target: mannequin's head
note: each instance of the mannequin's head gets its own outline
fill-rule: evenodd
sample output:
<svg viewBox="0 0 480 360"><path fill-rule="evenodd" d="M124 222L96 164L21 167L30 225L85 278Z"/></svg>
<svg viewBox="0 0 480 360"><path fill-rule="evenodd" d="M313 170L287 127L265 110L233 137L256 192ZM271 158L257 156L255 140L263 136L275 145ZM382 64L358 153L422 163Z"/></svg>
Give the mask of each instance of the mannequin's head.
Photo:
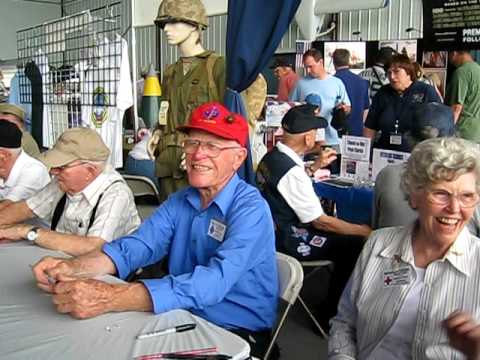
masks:
<svg viewBox="0 0 480 360"><path fill-rule="evenodd" d="M200 41L200 31L198 27L186 22L166 22L163 28L169 44L172 45L179 45L183 43L187 40L191 41L191 43L198 44Z"/></svg>

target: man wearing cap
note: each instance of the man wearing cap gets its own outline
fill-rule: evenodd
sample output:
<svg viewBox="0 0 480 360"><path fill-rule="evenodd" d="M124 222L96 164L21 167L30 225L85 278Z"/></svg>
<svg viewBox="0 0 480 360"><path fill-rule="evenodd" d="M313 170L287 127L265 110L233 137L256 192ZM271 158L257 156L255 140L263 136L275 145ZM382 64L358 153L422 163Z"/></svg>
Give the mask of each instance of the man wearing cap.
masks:
<svg viewBox="0 0 480 360"><path fill-rule="evenodd" d="M335 314L337 302L354 266L363 244L363 238L369 235L371 227L349 223L337 218L325 214L319 199L316 195L311 180L305 171L302 156L315 146L316 129L327 127L327 121L314 115L315 107L309 104L291 108L282 119L283 136L281 142L261 160L257 172L257 184L270 206L277 230L277 249L301 260L312 260L327 259L335 262L329 294L329 308L322 313L329 318ZM322 153L310 168L312 173L318 169L326 166L336 158L335 152L331 149Z"/></svg>
<svg viewBox="0 0 480 360"><path fill-rule="evenodd" d="M46 248L63 251L75 255L89 252L118 237L129 233L136 229L140 222L131 191L121 176L106 163L110 152L96 131L88 128L67 129L59 138L52 149L42 154L41 159L49 168L53 179L50 184L34 195L25 200L16 202L0 211L0 239L12 241L26 240ZM35 217L51 222L51 229L35 227L25 224L17 224Z"/></svg>
<svg viewBox="0 0 480 360"><path fill-rule="evenodd" d="M248 135L248 124L240 115L230 112L219 103L206 103L193 110L188 124L178 129L188 135L183 143L189 186L171 195L137 231L103 246L103 250L70 260L46 258L34 266L34 273L41 288L54 293L53 300L59 311L80 318L87 318L111 311L151 311L161 313L175 309L184 309L232 331L250 341L253 356L261 357L266 348L275 319L278 296L275 246L273 223L268 205L257 190L240 179L236 172L247 156L245 147ZM159 279L151 279L125 285L111 285L94 279L63 282L64 276L72 276L87 269L92 275L115 274L124 279L137 268L158 262L168 254L169 275ZM60 281L55 285L49 284L45 274Z"/></svg>
<svg viewBox="0 0 480 360"><path fill-rule="evenodd" d="M274 62L274 64L270 67L273 71L278 80L277 101L289 101L289 96L293 89L294 89L299 78L295 71L292 63L288 61L285 57L277 57Z"/></svg>
<svg viewBox="0 0 480 360"><path fill-rule="evenodd" d="M31 157L22 150L21 145L22 133L16 125L7 121L0 121L0 210L14 202L28 198L44 187L50 182L50 178L47 168L39 161Z"/></svg>
<svg viewBox="0 0 480 360"><path fill-rule="evenodd" d="M21 141L23 150L32 157L37 158L39 157L40 153L39 147L32 135L28 132L25 129L24 121L25 117L25 113L23 109L17 106L12 104L2 103L0 106L0 120L5 120L10 122L16 125L22 132L22 137Z"/></svg>

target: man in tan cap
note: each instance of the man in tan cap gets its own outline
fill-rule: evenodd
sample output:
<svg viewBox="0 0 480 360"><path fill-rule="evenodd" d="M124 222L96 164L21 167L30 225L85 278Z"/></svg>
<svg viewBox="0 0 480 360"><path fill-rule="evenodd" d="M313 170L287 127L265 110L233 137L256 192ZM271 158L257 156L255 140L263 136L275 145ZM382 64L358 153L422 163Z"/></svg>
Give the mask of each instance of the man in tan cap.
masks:
<svg viewBox="0 0 480 360"><path fill-rule="evenodd" d="M24 120L25 118L25 113L23 109L17 106L12 104L2 103L0 106L0 120L5 120L17 125L22 132L22 142L21 140L22 149L29 155L37 159L40 154L39 147L35 140L30 133L25 130Z"/></svg>
<svg viewBox="0 0 480 360"><path fill-rule="evenodd" d="M27 240L40 246L76 255L87 253L120 236L128 234L137 228L140 222L131 191L120 174L106 164L110 152L96 131L88 128L67 129L59 138L52 149L41 155L40 159L48 167L53 178L51 183L36 194L26 200L13 203L0 212L0 239L11 241ZM35 217L51 222L51 228L47 229L19 223Z"/></svg>

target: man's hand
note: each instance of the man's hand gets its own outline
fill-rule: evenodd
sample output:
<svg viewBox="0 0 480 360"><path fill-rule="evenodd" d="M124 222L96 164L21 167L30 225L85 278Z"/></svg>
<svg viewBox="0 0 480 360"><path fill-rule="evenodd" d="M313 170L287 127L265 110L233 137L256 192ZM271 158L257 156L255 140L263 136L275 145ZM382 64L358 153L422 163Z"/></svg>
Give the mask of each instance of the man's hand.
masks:
<svg viewBox="0 0 480 360"><path fill-rule="evenodd" d="M33 266L32 271L37 282L37 286L43 290L50 293L54 292L54 286L57 281L61 280L62 276L71 277L75 275L78 270L76 269L74 260L64 259L60 258L56 258L47 256L43 258Z"/></svg>
<svg viewBox="0 0 480 360"><path fill-rule="evenodd" d="M59 281L54 287L53 301L56 306L58 312L63 313L70 313L71 316L78 319L85 319L97 316L110 311L116 291L115 289L116 285L112 285L95 279L84 279L82 280L75 280Z"/></svg>
<svg viewBox="0 0 480 360"><path fill-rule="evenodd" d="M474 321L472 317L467 313L456 310L452 313L442 322L446 330L450 345L454 348L462 352L467 358L467 360L480 360L480 325Z"/></svg>
<svg viewBox="0 0 480 360"><path fill-rule="evenodd" d="M318 157L315 161L313 166L315 170L326 167L327 166L337 159L337 155L336 151L332 148L323 148Z"/></svg>
<svg viewBox="0 0 480 360"><path fill-rule="evenodd" d="M17 241L26 239L27 234L34 226L27 224L19 224L17 225L9 225L0 227L0 243L13 241Z"/></svg>
<svg viewBox="0 0 480 360"><path fill-rule="evenodd" d="M351 110L351 106L349 105L344 104L346 103L341 103L337 105L336 108L339 109L343 110L347 115L350 114Z"/></svg>

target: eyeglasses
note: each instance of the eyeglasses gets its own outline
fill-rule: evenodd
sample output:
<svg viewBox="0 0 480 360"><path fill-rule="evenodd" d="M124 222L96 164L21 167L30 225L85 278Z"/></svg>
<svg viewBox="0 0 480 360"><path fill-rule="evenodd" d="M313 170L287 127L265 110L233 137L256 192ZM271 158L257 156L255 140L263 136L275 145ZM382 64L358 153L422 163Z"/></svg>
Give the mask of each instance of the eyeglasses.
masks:
<svg viewBox="0 0 480 360"><path fill-rule="evenodd" d="M234 149L239 149L242 147L236 146L226 147L222 147L211 142L207 141L203 141L191 139L188 139L182 142L183 151L187 154L192 154L196 152L201 147L203 153L209 158L214 158L218 157L223 150Z"/></svg>
<svg viewBox="0 0 480 360"><path fill-rule="evenodd" d="M453 196L457 200L460 206L464 208L470 208L476 206L479 200L479 196L477 193L465 192L467 193L453 194L448 192L444 190L438 190L432 189L434 190L427 190L427 199L432 203L440 205L446 205L450 203Z"/></svg>
<svg viewBox="0 0 480 360"><path fill-rule="evenodd" d="M76 167L82 165L86 164L86 162L78 162L80 163L73 164L69 164L57 167L53 167L49 170L56 172L61 172L67 169Z"/></svg>

